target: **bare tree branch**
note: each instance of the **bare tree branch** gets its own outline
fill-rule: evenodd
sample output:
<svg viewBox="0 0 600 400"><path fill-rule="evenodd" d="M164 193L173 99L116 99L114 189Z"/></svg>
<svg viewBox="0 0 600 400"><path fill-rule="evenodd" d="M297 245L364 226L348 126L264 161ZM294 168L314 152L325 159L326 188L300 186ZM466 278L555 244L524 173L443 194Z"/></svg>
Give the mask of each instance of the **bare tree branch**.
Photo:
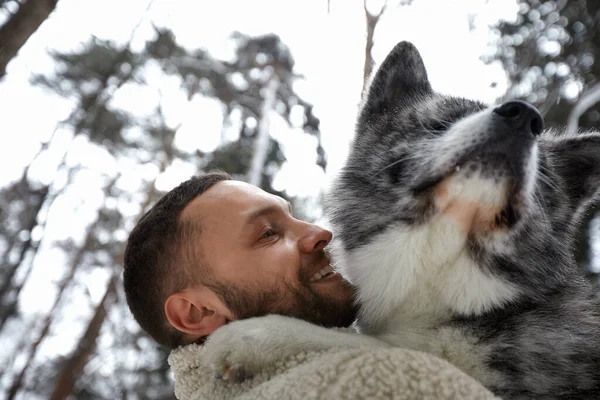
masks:
<svg viewBox="0 0 600 400"><path fill-rule="evenodd" d="M581 116L593 106L600 102L600 83L597 83L582 95L576 104L573 108L569 116L567 124L567 132L573 134L571 133L576 133L579 127L579 120Z"/></svg>
<svg viewBox="0 0 600 400"><path fill-rule="evenodd" d="M370 13L367 7L367 0L363 0L363 6L366 18L367 38L366 37L365 55L363 73L363 86L362 91L364 92L368 80L372 72L374 61L372 54L372 50L374 43L373 39L374 37L374 32L381 16L385 10L388 4L387 0L385 0L384 4L377 14Z"/></svg>

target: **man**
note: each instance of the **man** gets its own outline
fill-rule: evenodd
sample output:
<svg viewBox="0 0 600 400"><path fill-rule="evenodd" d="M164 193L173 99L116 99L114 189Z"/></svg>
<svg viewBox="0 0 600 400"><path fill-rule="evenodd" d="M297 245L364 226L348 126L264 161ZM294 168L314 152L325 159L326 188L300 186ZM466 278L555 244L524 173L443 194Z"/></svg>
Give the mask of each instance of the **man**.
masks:
<svg viewBox="0 0 600 400"><path fill-rule="evenodd" d="M228 382L216 378L210 373L213 366L202 364L202 342L214 331L233 321L270 314L282 314L327 327L349 327L357 314L351 285L334 272L326 248L332 238L331 232L317 226L295 219L289 203L254 186L233 180L225 173L215 172L188 179L168 193L142 217L129 236L124 259L124 286L128 304L133 315L142 328L160 344L173 349L170 360L176 381L175 387L178 398L306 398L310 391L312 398L375 398L395 396L421 398L427 393L440 393L436 398L473 392L482 398L493 398L484 388L445 362L422 354L398 349L344 350L326 354L306 354L272 369L250 383ZM355 380L357 372L363 368L382 376L369 384ZM317 384L316 378L331 375L329 380ZM397 365L390 375L389 365Z"/></svg>
<svg viewBox="0 0 600 400"><path fill-rule="evenodd" d="M356 311L352 301L352 287L330 267L330 260L324 249L332 239L332 232L293 218L290 203L249 184L233 180L225 173L210 173L184 182L162 198L139 222L131 234L125 253L124 282L128 303L137 321L158 343L171 348L199 341L227 322L272 313L293 316L328 327L347 327L354 321Z"/></svg>

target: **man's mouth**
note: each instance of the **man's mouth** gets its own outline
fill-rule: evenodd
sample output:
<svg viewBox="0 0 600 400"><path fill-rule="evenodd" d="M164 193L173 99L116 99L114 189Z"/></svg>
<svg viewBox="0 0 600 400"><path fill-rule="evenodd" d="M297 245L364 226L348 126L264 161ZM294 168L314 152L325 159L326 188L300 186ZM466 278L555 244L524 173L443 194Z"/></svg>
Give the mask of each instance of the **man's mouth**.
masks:
<svg viewBox="0 0 600 400"><path fill-rule="evenodd" d="M336 273L331 265L327 265L317 272L310 278L309 282L316 282L321 280L332 275Z"/></svg>

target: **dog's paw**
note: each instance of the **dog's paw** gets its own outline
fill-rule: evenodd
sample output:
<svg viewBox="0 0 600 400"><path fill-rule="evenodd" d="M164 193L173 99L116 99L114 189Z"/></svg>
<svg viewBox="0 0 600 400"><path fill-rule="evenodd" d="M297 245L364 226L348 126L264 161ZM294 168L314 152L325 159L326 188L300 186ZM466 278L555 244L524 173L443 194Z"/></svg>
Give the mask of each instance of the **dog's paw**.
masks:
<svg viewBox="0 0 600 400"><path fill-rule="evenodd" d="M295 352L300 352L301 349L294 350L288 347L294 346L290 336L284 333L285 329L281 323L289 322L290 318L272 315L263 317L252 318L233 322L221 327L211 334L203 346L202 357L203 363L213 370L217 377L228 380L241 381L252 377L265 368L281 360L283 356ZM283 347L287 347L285 352L281 351Z"/></svg>

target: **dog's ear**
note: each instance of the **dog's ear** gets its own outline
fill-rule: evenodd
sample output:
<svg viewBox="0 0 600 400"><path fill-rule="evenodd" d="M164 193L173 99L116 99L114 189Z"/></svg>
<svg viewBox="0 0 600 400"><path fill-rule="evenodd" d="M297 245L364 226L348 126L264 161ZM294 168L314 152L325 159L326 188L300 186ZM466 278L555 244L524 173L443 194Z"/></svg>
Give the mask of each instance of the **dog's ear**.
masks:
<svg viewBox="0 0 600 400"><path fill-rule="evenodd" d="M588 133L575 136L565 136L554 139L549 145L548 154L555 171L563 178L565 189L570 201L572 210L575 216L579 215L589 205L600 196L600 133Z"/></svg>
<svg viewBox="0 0 600 400"><path fill-rule="evenodd" d="M407 103L425 95L432 93L432 90L423 61L416 47L410 42L402 41L393 48L374 75L370 84L366 90L362 113L366 117L396 109Z"/></svg>

